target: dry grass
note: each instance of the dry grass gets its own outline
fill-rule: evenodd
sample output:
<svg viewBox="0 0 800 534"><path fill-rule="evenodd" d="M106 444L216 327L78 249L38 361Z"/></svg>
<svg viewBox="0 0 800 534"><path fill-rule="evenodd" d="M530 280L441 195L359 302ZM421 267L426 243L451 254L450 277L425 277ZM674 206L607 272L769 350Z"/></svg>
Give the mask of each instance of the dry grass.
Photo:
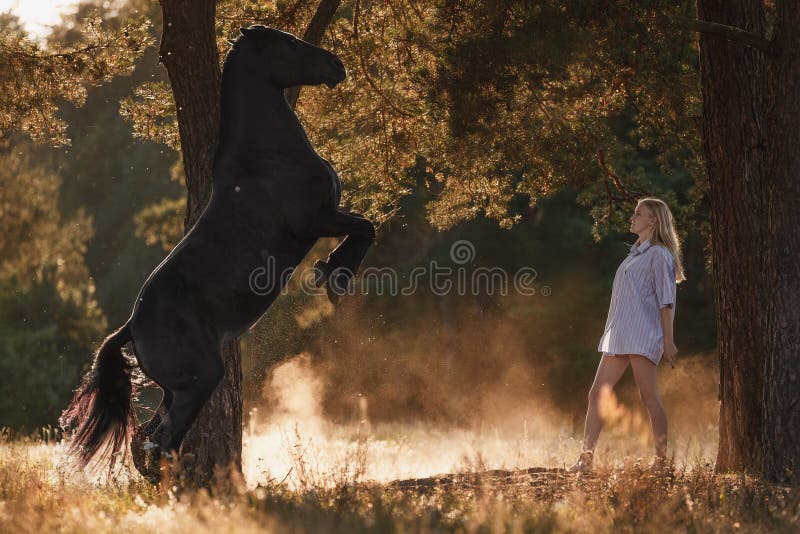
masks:
<svg viewBox="0 0 800 534"><path fill-rule="evenodd" d="M704 461L681 465L666 475L656 477L630 457L611 468L600 468L593 476L572 476L555 467L532 469L487 470L488 459L480 453L464 458L457 474L387 483L368 481L371 445L381 441L357 432L351 433L350 448L332 464L317 460L312 446L296 432L290 445L291 477L267 480L255 486L240 485L232 491L191 491L175 488L159 491L123 474L113 481L97 481L68 474L59 463L63 447L55 436L46 432L27 438L12 437L6 432L0 440L0 532L260 532L421 531L497 532L556 531L598 532L611 531L798 531L800 527L800 490L765 484L749 477L715 475Z"/></svg>

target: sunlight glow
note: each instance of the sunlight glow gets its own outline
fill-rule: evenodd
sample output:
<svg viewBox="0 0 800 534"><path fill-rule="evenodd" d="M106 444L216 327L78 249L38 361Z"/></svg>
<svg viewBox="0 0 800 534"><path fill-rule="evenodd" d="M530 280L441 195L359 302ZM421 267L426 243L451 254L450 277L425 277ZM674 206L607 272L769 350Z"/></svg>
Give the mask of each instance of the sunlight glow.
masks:
<svg viewBox="0 0 800 534"><path fill-rule="evenodd" d="M46 37L51 31L51 26L56 24L60 21L62 14L74 11L80 0L0 0L0 12L11 12L18 16L24 28L30 35L34 39L40 40Z"/></svg>

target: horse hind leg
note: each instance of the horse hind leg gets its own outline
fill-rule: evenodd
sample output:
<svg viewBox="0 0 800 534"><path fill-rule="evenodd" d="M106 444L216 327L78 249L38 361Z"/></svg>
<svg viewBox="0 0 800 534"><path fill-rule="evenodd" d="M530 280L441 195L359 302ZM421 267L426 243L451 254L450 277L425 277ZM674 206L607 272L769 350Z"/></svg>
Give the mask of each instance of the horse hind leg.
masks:
<svg viewBox="0 0 800 534"><path fill-rule="evenodd" d="M201 409L212 393L222 376L222 371L218 371L214 366L208 366L211 370L192 376L192 387L185 386L173 391L165 389L165 399L168 391L170 402L166 410L157 412L147 426L156 425L141 448L141 467L137 463L137 468L146 480L157 485L164 480L169 480L172 475L168 466L163 472L162 459L172 460L180 449L182 441ZM198 368L197 373L201 372Z"/></svg>
<svg viewBox="0 0 800 534"><path fill-rule="evenodd" d="M143 448L147 450L145 457L145 470L154 482L161 478L161 460L164 453L169 458L173 452L179 452L182 440L224 374L224 368L216 339L208 333L203 323L193 315L174 310L167 314L164 307L158 314L142 317L138 324L134 323L138 351L137 355L142 371L164 390L169 392L169 396L165 395L164 409L150 422L155 426Z"/></svg>
<svg viewBox="0 0 800 534"><path fill-rule="evenodd" d="M131 444L131 452L134 465L141 475L150 480L157 479L157 473L153 472L152 465L155 463L152 458L147 458L153 454L145 448L145 444L150 442L150 437L165 416L171 406L173 399L173 395L171 391L162 387L162 399L156 411L153 415L150 420L139 425L134 434Z"/></svg>
<svg viewBox="0 0 800 534"><path fill-rule="evenodd" d="M145 436L149 437L155 430L161 422L164 417L171 406L174 398L173 393L168 389L164 388L163 393L162 400L152 418L147 422L144 425L143 431Z"/></svg>
<svg viewBox="0 0 800 534"><path fill-rule="evenodd" d="M151 441L164 452L177 453L186 434L191 427L204 404L206 403L224 375L224 368L219 354L214 354L213 358L204 358L198 359L196 368L186 370L190 378L172 388L172 403L151 435Z"/></svg>

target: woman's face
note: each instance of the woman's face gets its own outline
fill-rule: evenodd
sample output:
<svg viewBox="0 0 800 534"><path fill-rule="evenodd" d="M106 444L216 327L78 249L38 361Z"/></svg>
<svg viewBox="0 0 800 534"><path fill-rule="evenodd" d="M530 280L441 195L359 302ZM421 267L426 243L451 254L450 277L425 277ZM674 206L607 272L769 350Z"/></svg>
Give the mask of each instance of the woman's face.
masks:
<svg viewBox="0 0 800 534"><path fill-rule="evenodd" d="M652 230L655 224L655 216L647 206L641 203L636 206L634 213L630 219L630 232L640 235L645 234Z"/></svg>

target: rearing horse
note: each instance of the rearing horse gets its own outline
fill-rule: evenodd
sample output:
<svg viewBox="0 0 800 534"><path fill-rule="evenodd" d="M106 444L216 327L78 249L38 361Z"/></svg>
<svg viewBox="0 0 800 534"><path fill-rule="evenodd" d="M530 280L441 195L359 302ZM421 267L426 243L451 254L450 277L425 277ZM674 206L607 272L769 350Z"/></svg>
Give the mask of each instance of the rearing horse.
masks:
<svg viewBox="0 0 800 534"><path fill-rule="evenodd" d="M262 316L286 284L291 273L319 238L346 236L324 261L316 261L315 286L324 287L333 304L346 288L375 237L374 225L360 214L340 212L341 183L332 165L315 152L298 118L285 99L283 90L291 86L325 84L332 88L346 78L345 68L337 56L283 31L256 25L241 29L225 59L222 72L220 140L213 167L213 189L210 201L193 227L149 276L138 294L129 320L102 342L92 365L61 418L62 428L76 428L69 451L83 468L98 454L113 468L117 452L125 449L137 424L132 405L131 367L120 350L129 341L142 372L163 389L163 398L155 416L139 430L149 440L145 446L168 455L177 451L200 410L223 377L222 347L248 330ZM258 288L253 288L253 273L258 274Z"/></svg>

